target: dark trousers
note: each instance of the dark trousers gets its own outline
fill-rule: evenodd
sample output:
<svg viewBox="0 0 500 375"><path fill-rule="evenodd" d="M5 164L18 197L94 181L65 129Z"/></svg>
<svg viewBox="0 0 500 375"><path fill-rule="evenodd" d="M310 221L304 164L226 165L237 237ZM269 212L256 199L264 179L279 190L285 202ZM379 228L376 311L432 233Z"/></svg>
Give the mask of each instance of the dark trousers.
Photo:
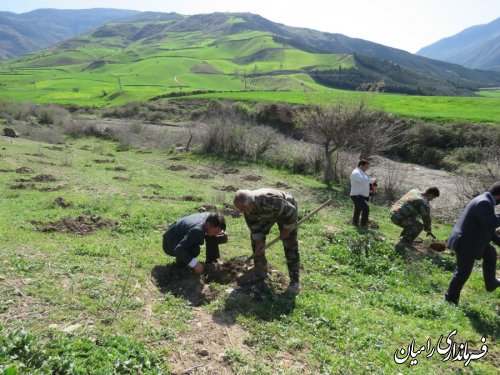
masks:
<svg viewBox="0 0 500 375"><path fill-rule="evenodd" d="M296 227L290 233L289 237L283 240L282 241L288 270L290 279L290 282L299 282L300 266L300 256L298 246L298 231ZM264 254L254 258L254 268L261 270L267 270L267 260ZM264 234L264 242L271 228L275 223L273 222L261 222L263 234ZM252 251L255 255L255 248L256 242L251 238ZM283 228L282 223L277 223L280 230Z"/></svg>
<svg viewBox="0 0 500 375"><path fill-rule="evenodd" d="M359 196L350 196L354 204L354 210L352 222L353 226L359 226L359 220L361 214L361 226L367 226L368 222L369 212L369 207L367 203L366 197L358 195Z"/></svg>
<svg viewBox="0 0 500 375"><path fill-rule="evenodd" d="M468 279L473 269L475 259L456 253L457 262L455 271L445 296L446 301L458 304L461 290ZM483 262L482 266L485 285L486 290L491 292L495 290L499 283L496 277L496 266L497 256L495 248L489 244L485 250L482 258Z"/></svg>
<svg viewBox="0 0 500 375"><path fill-rule="evenodd" d="M219 244L227 243L228 239L227 234L223 234L218 236L205 236L206 258L206 262L212 262L217 261L220 257ZM173 248L170 248L169 244L165 235L163 238L163 249L166 254L172 256L176 256L174 252L175 247L178 243L178 241L173 243ZM195 259L200 253L199 247L191 249L189 253ZM179 264L184 264L177 256L175 261Z"/></svg>

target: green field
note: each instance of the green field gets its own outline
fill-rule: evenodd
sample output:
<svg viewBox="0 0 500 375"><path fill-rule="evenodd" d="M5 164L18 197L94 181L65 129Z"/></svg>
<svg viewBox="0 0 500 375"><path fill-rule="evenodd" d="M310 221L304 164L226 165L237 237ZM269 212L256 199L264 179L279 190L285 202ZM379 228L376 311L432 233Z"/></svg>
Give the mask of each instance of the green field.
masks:
<svg viewBox="0 0 500 375"><path fill-rule="evenodd" d="M132 101L143 101L153 97L174 92L188 92L196 90L212 90L218 93L199 96L205 98L220 98L257 101L272 101L305 104L326 104L334 102L340 96L355 96L364 94L331 89L316 83L307 73L311 70L354 68L354 57L349 54L324 54L307 52L276 41L272 33L260 31L248 31L232 34L197 31L165 31L159 35L134 37L134 33L142 32L143 27L160 28L168 23L160 22L154 23L111 24L96 31L66 41L51 49L45 50L0 63L0 99L15 101L31 101L39 103L74 104L88 106L116 106ZM377 94L371 105L395 114L415 118L449 121L466 121L499 124L500 120L500 98L497 91L483 90L478 98L450 97L422 97L388 94ZM242 19L233 17L228 22L238 24Z"/></svg>
<svg viewBox="0 0 500 375"><path fill-rule="evenodd" d="M250 374L420 374L453 373L498 374L499 292L486 294L479 267L465 286L459 308L443 303L443 295L454 269L454 258L448 254L429 256L418 253L399 254L393 247L400 231L390 223L386 207L372 205L371 218L381 226L363 235L348 225L353 203L335 188L330 190L313 178L244 163L233 163L204 156L118 149L116 143L90 138L68 139L66 145L55 146L37 142L3 137L0 141L0 241L0 374L27 373L132 373L155 374L177 372L199 365L195 373L227 373ZM183 296L176 297L165 291L154 275L173 261L161 251L161 234L176 218L196 212L199 206L210 203L220 208L231 203L233 193L220 190L230 184L238 188L254 188L287 184L287 190L296 196L302 217L329 196L337 202L298 230L302 267L302 292L295 298L273 289L251 298L234 292L233 286L212 282L210 288L216 297L200 307L192 307ZM436 353L428 359L422 352L416 365L394 363L395 351L408 347L414 339L418 348L430 339L434 346L441 335L445 338L456 328L456 342L467 342L470 350L479 352L483 335L489 348L486 355L464 367L464 361L445 361ZM85 215L114 221L114 227L101 229L89 235L38 231L36 222L45 223ZM227 215L229 243L221 248L223 260L249 255L249 236L244 220ZM276 274L287 273L282 249L279 244L266 252ZM443 239L450 233L450 225L434 222L434 234ZM60 196L72 205L64 209L54 202ZM35 176L52 175L53 182L38 182ZM223 174L227 167L238 168L235 174ZM203 181L192 177L204 174L210 175ZM23 174L15 171L22 167L31 168ZM260 176L260 181L251 180L246 176ZM204 347L209 354L199 355Z"/></svg>

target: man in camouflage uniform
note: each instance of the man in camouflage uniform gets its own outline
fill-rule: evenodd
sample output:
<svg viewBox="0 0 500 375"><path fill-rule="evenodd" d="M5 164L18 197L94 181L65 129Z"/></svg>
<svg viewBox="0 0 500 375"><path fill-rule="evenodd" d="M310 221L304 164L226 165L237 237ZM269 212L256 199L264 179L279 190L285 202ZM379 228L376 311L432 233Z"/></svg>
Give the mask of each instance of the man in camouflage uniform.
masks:
<svg viewBox="0 0 500 375"><path fill-rule="evenodd" d="M432 187L423 192L418 189L412 189L393 205L390 211L390 218L393 223L403 228L403 230L400 235L400 243L411 245L423 229L429 235L433 236L431 227L430 206L429 202L440 196L439 189L435 187ZM416 219L420 216L422 218L423 224Z"/></svg>
<svg viewBox="0 0 500 375"><path fill-rule="evenodd" d="M277 222L280 232L280 238L283 243L290 280L288 291L292 293L299 293L299 273L300 259L298 247L297 232L297 203L292 195L275 189L264 188L256 190L238 190L235 195L234 202L235 207L244 213L244 216L251 233L251 238L252 250L255 257L254 262L255 269L265 274L267 271L267 260L265 256L265 244L266 236L269 232L272 226Z"/></svg>

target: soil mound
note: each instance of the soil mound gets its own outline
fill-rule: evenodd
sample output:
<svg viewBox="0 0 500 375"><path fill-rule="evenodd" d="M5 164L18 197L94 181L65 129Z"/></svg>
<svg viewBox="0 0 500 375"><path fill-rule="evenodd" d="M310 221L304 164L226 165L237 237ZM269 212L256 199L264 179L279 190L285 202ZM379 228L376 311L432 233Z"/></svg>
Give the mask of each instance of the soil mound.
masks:
<svg viewBox="0 0 500 375"><path fill-rule="evenodd" d="M58 197L54 200L54 204L59 207L63 208L67 208L71 206L72 204L64 199L63 197Z"/></svg>
<svg viewBox="0 0 500 375"><path fill-rule="evenodd" d="M253 175L247 175L243 177L244 180L249 181L259 181L263 178L261 176Z"/></svg>
<svg viewBox="0 0 500 375"><path fill-rule="evenodd" d="M188 168L182 165L172 165L166 168L167 169L171 171L180 171L187 170Z"/></svg>
<svg viewBox="0 0 500 375"><path fill-rule="evenodd" d="M38 231L45 232L54 232L69 233L81 235L88 235L95 231L106 228L112 228L118 225L118 222L111 220L102 218L96 215L91 216L80 216L76 218L65 217L58 221L45 223L36 221L30 222L35 226Z"/></svg>
<svg viewBox="0 0 500 375"><path fill-rule="evenodd" d="M42 175L38 175L32 178L33 181L40 182L54 182L58 180L53 176L48 174L40 174Z"/></svg>
<svg viewBox="0 0 500 375"><path fill-rule="evenodd" d="M20 168L15 169L16 173L23 174L28 174L33 173L33 170L31 168L27 167L20 167Z"/></svg>
<svg viewBox="0 0 500 375"><path fill-rule="evenodd" d="M171 264L164 266L157 266L153 269L151 274L156 281L158 286L163 293L169 292L176 296L182 296L194 306L199 306L212 301L218 297L220 293L220 288L216 288L216 284L229 286L233 290L237 289L239 293L250 294L257 294L269 290L285 291L288 282L288 278L276 270L272 269L264 276L254 270L252 262L246 263L247 257L237 257L221 263L212 263L206 264L202 275L197 274L191 269L185 266L175 264Z"/></svg>

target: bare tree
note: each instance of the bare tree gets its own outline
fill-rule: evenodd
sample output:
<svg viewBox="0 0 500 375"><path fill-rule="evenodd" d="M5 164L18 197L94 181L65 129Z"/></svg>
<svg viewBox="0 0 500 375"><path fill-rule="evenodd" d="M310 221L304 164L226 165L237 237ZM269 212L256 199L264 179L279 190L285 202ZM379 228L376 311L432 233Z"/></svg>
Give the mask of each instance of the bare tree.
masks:
<svg viewBox="0 0 500 375"><path fill-rule="evenodd" d="M357 138L355 141L355 149L359 151L361 159L368 159L372 156L378 154L380 155L401 143L406 125L405 121L388 114L381 111L372 111L366 114L365 120L358 129Z"/></svg>
<svg viewBox="0 0 500 375"><path fill-rule="evenodd" d="M344 149L353 147L360 129L364 121L367 111L366 100L363 98L354 102L343 99L327 107L313 106L308 107L297 115L297 121L303 128L308 137L322 146L325 160L325 172L324 179L325 183L330 184L339 179L335 168L338 161L334 163L333 158L334 154Z"/></svg>
<svg viewBox="0 0 500 375"><path fill-rule="evenodd" d="M489 189L490 186L499 179L500 173L500 146L496 145L489 145L481 148L479 152L482 163L476 165L473 172L463 173L458 176L456 182L457 196L462 203L465 204L470 200L480 194Z"/></svg>

